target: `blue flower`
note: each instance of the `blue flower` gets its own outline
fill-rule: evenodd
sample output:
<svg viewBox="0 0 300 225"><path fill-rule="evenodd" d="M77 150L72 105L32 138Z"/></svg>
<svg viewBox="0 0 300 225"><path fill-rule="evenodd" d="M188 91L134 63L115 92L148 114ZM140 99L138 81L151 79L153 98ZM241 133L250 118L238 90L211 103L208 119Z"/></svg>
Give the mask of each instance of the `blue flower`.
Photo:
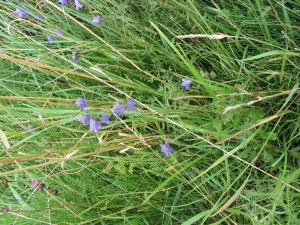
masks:
<svg viewBox="0 0 300 225"><path fill-rule="evenodd" d="M80 97L79 96L76 102L76 106L82 109L83 108L87 107L88 105L86 99L84 99Z"/></svg>
<svg viewBox="0 0 300 225"><path fill-rule="evenodd" d="M111 116L112 115L104 115L100 117L100 122L106 124L108 124L110 122L109 119Z"/></svg>
<svg viewBox="0 0 300 225"><path fill-rule="evenodd" d="M134 109L134 105L137 103L133 100L135 99L130 98L127 102L126 105L127 110L129 111Z"/></svg>
<svg viewBox="0 0 300 225"><path fill-rule="evenodd" d="M182 78L182 82L181 86L186 87L184 88L188 89L191 83L191 80L188 78Z"/></svg>
<svg viewBox="0 0 300 225"><path fill-rule="evenodd" d="M78 121L82 123L84 125L88 124L90 122L91 118L92 117L88 114L78 119Z"/></svg>
<svg viewBox="0 0 300 225"><path fill-rule="evenodd" d="M51 37L52 36L47 36L48 42L51 42L55 41L55 38Z"/></svg>
<svg viewBox="0 0 300 225"><path fill-rule="evenodd" d="M13 12L20 17L23 17L28 16L28 13L25 11L18 7L17 7L15 11Z"/></svg>
<svg viewBox="0 0 300 225"><path fill-rule="evenodd" d="M116 114L120 114L124 113L124 111L125 105L120 105L118 101L116 101L112 109L112 111Z"/></svg>
<svg viewBox="0 0 300 225"><path fill-rule="evenodd" d="M100 130L101 126L96 120L91 119L90 122L90 131L93 131L97 133L98 131L99 128Z"/></svg>
<svg viewBox="0 0 300 225"><path fill-rule="evenodd" d="M30 123L27 127L28 130L32 130L34 127L35 126L31 124Z"/></svg>
<svg viewBox="0 0 300 225"><path fill-rule="evenodd" d="M44 19L42 15L42 13L41 15L38 11L36 14L37 19L38 18L40 18L38 19L39 23L40 21L39 19L43 19Z"/></svg>
<svg viewBox="0 0 300 225"><path fill-rule="evenodd" d="M73 54L72 57L73 60L76 61L80 58L79 57L77 54Z"/></svg>
<svg viewBox="0 0 300 225"><path fill-rule="evenodd" d="M60 36L63 36L63 32L61 30L57 29L55 29L56 34Z"/></svg>
<svg viewBox="0 0 300 225"><path fill-rule="evenodd" d="M58 0L59 3L63 5L67 5L68 3L68 1L66 0Z"/></svg>
<svg viewBox="0 0 300 225"><path fill-rule="evenodd" d="M173 149L170 145L170 141L168 138L165 143L166 144L160 144L161 150L162 152L166 154L166 156L170 155L170 154Z"/></svg>
<svg viewBox="0 0 300 225"><path fill-rule="evenodd" d="M101 23L102 22L102 18L99 14L98 16L94 16L92 20L92 23Z"/></svg>
<svg viewBox="0 0 300 225"><path fill-rule="evenodd" d="M79 10L79 8L83 8L83 4L79 1L81 0L75 0L75 3L74 1L76 8L76 10Z"/></svg>

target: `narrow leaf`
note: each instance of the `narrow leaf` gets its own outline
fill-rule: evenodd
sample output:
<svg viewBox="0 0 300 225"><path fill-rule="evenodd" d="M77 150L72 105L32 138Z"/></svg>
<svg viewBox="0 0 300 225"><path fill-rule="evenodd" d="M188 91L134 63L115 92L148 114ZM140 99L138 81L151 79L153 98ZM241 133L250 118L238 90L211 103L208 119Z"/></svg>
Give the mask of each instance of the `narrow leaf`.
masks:
<svg viewBox="0 0 300 225"><path fill-rule="evenodd" d="M250 174L249 174L247 178L242 185L232 197L218 210L212 215L209 217L213 217L221 213L229 207L238 197L241 193L245 187L248 181Z"/></svg>
<svg viewBox="0 0 300 225"><path fill-rule="evenodd" d="M281 108L282 109L286 106L292 97L296 92L299 87L299 82L297 82L294 86L290 92L283 105Z"/></svg>
<svg viewBox="0 0 300 225"><path fill-rule="evenodd" d="M280 55L293 56L300 56L300 54L298 53L286 51L278 50L273 50L275 51L271 51L267 52L254 56L244 59L243 61L250 61L259 59L263 58L276 56Z"/></svg>
<svg viewBox="0 0 300 225"><path fill-rule="evenodd" d="M204 211L194 216L183 223L181 224L184 225L189 225L193 224L204 217L205 216L209 214L210 210L205 210L207 211Z"/></svg>

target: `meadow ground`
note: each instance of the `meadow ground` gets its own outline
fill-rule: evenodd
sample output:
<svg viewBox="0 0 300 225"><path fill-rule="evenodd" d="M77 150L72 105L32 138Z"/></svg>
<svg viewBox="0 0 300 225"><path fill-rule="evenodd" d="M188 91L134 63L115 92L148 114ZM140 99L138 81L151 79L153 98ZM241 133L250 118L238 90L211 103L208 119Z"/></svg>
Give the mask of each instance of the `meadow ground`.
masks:
<svg viewBox="0 0 300 225"><path fill-rule="evenodd" d="M265 224L300 225L300 219L300 102L299 98L300 56L300 2L295 0L201 0L151 0L121 1L77 0L72 4L71 0L10 1L0 0L0 99L1 175L0 224L135 224L163 225L168 224Z"/></svg>

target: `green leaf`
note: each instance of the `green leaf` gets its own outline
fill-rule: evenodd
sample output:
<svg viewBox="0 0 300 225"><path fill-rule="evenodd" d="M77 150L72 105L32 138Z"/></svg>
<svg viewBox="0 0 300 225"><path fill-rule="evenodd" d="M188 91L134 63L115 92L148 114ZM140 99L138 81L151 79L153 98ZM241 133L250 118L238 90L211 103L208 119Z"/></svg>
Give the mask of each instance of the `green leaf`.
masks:
<svg viewBox="0 0 300 225"><path fill-rule="evenodd" d="M287 51L276 50L267 52L254 56L247 58L243 60L244 62L249 61L255 60L263 58L276 56L280 55L293 56L299 57L300 55L299 53L291 52Z"/></svg>
<svg viewBox="0 0 300 225"><path fill-rule="evenodd" d="M206 216L210 213L210 210L205 210L207 211L204 211L194 216L188 220L181 224L184 225L189 225L193 224L202 218Z"/></svg>

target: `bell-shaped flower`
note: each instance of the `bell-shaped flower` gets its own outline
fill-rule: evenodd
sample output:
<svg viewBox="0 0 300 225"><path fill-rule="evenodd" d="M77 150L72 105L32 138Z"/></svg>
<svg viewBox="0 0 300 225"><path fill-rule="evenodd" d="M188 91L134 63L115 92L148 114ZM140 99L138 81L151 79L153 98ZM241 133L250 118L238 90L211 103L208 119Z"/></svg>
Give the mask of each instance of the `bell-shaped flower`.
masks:
<svg viewBox="0 0 300 225"><path fill-rule="evenodd" d="M133 100L135 99L130 98L127 102L126 105L127 110L129 111L134 109L134 105L137 103Z"/></svg>
<svg viewBox="0 0 300 225"><path fill-rule="evenodd" d="M59 36L63 36L63 32L60 30L59 29L55 29L55 33Z"/></svg>
<svg viewBox="0 0 300 225"><path fill-rule="evenodd" d="M101 126L96 120L91 119L90 122L90 131L93 131L97 133L98 131L99 128L100 130Z"/></svg>
<svg viewBox="0 0 300 225"><path fill-rule="evenodd" d="M104 115L100 117L100 122L106 124L108 124L110 122L109 119L111 116L112 115Z"/></svg>
<svg viewBox="0 0 300 225"><path fill-rule="evenodd" d="M41 13L37 12L36 15L37 19L38 17L37 21L40 22L42 18L43 20L44 18Z"/></svg>
<svg viewBox="0 0 300 225"><path fill-rule="evenodd" d="M77 10L79 10L79 8L83 8L83 4L79 1L81 0L76 0L74 1L76 9Z"/></svg>
<svg viewBox="0 0 300 225"><path fill-rule="evenodd" d="M125 105L119 105L121 104L117 101L116 101L112 109L113 112L118 115L119 114L120 114L124 113Z"/></svg>
<svg viewBox="0 0 300 225"><path fill-rule="evenodd" d="M182 78L182 82L181 86L186 87L184 88L188 89L191 83L191 80L188 78Z"/></svg>
<svg viewBox="0 0 300 225"><path fill-rule="evenodd" d="M27 127L28 130L32 130L34 127L35 126L31 124L30 123Z"/></svg>
<svg viewBox="0 0 300 225"><path fill-rule="evenodd" d="M51 42L55 41L55 38L51 37L52 36L47 36L48 42Z"/></svg>
<svg viewBox="0 0 300 225"><path fill-rule="evenodd" d="M84 125L88 124L90 122L91 118L92 117L88 114L78 119L78 121L82 123Z"/></svg>
<svg viewBox="0 0 300 225"><path fill-rule="evenodd" d="M160 144L161 150L162 152L168 156L169 154L170 156L170 154L173 149L170 145L170 141L168 138L165 143L166 144Z"/></svg>
<svg viewBox="0 0 300 225"><path fill-rule="evenodd" d="M25 11L18 7L17 7L15 11L13 12L20 17L23 17L28 16L28 13Z"/></svg>
<svg viewBox="0 0 300 225"><path fill-rule="evenodd" d="M79 96L76 102L76 106L82 109L82 108L86 108L88 106L87 101L87 100L80 97Z"/></svg>
<svg viewBox="0 0 300 225"><path fill-rule="evenodd" d="M92 23L101 23L102 22L102 18L99 14L98 16L94 16L92 20Z"/></svg>

